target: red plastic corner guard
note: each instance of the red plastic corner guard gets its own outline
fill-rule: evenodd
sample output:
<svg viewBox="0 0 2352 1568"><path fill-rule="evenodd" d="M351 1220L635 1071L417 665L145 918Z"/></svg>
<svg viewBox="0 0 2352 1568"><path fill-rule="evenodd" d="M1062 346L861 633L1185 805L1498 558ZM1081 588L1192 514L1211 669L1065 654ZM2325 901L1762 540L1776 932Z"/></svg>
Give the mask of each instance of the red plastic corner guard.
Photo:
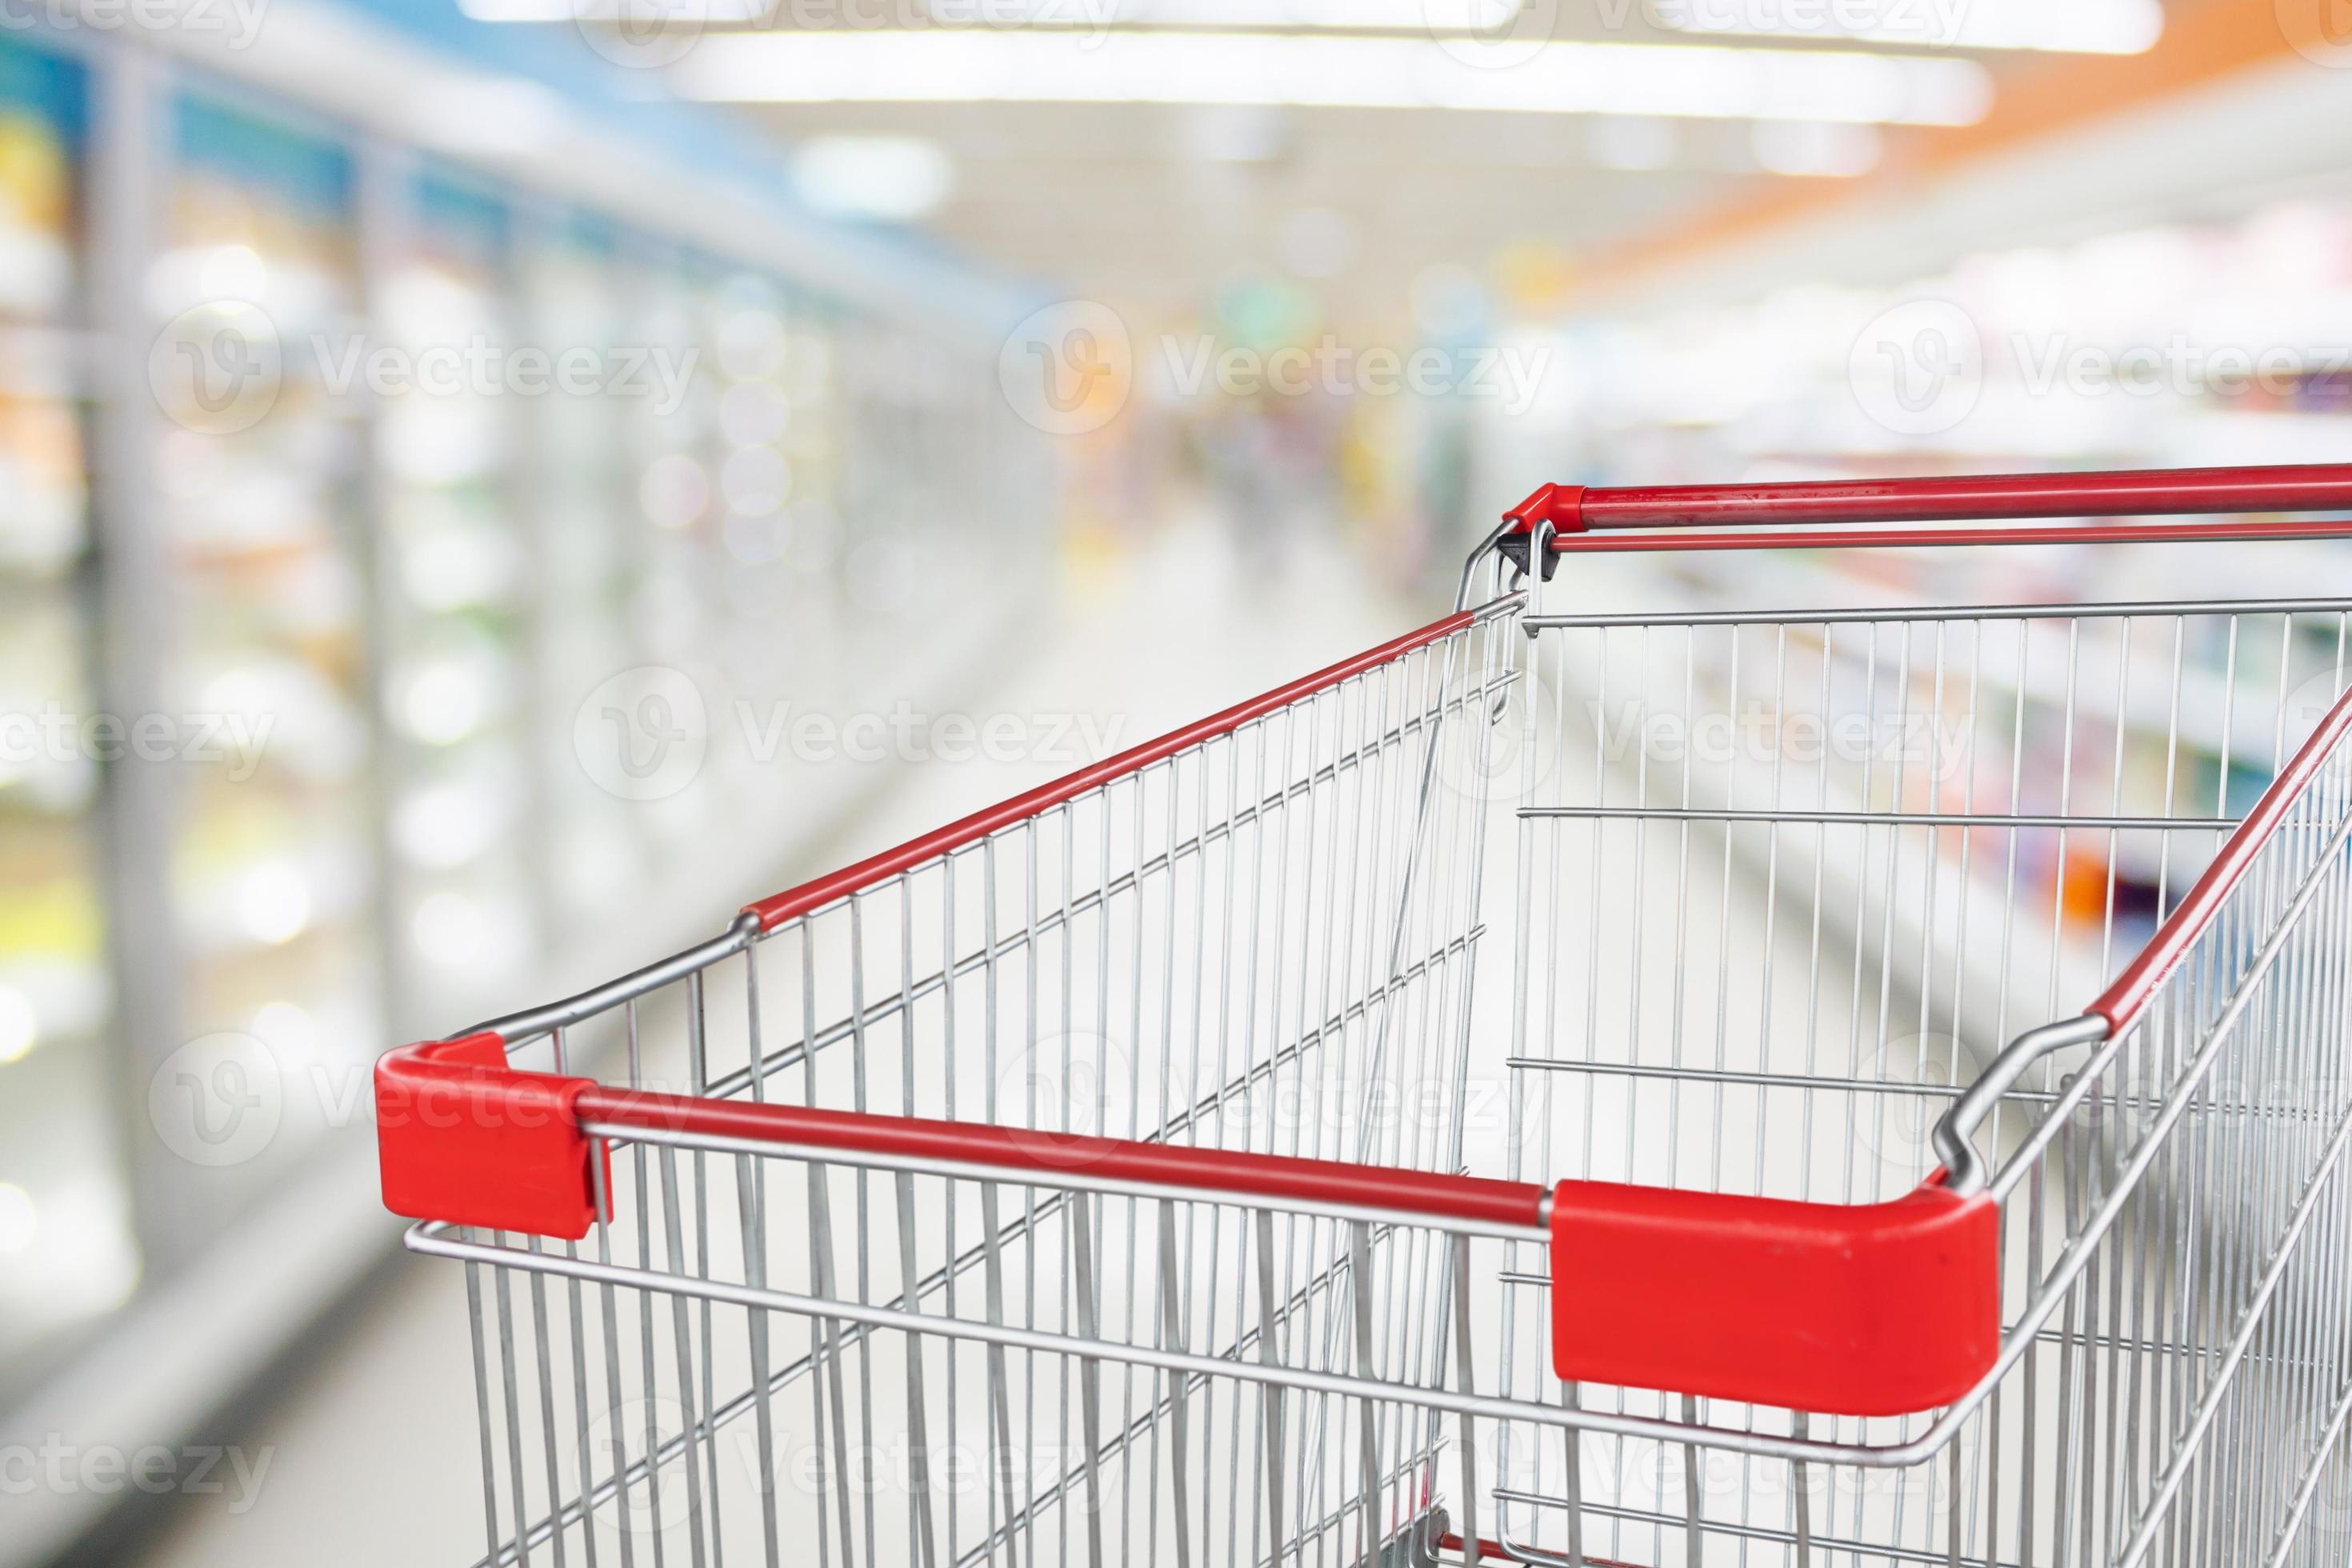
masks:
<svg viewBox="0 0 2352 1568"><path fill-rule="evenodd" d="M1998 1209L1988 1194L1953 1195L1937 1180L1893 1203L1848 1206L1571 1181L1556 1188L1551 1222L1554 1361L1558 1376L1838 1415L1892 1415L1930 1409L1959 1398L1993 1365L2000 1351Z"/></svg>
<svg viewBox="0 0 2352 1568"><path fill-rule="evenodd" d="M1583 515L1583 500L1588 489L1583 485L1547 483L1503 515L1505 521L1515 525L1514 531L1531 534L1539 523L1549 521L1558 533L1582 532L1588 526Z"/></svg>
<svg viewBox="0 0 2352 1568"><path fill-rule="evenodd" d="M596 1215L588 1139L581 1132L573 1104L592 1080L513 1069L508 1064L504 1040L491 1032L397 1048L378 1058L374 1077L382 1189L386 1208L403 1216L575 1240L585 1237Z"/></svg>

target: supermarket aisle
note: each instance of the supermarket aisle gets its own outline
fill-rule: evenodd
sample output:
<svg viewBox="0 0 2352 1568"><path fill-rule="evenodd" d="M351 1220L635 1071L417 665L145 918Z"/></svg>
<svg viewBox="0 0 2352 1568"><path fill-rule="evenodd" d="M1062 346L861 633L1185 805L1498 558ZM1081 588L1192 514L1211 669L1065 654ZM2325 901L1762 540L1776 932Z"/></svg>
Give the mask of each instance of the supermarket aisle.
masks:
<svg viewBox="0 0 2352 1568"><path fill-rule="evenodd" d="M1276 576L1235 560L1229 531L1203 519L1112 572L1069 584L1052 624L1036 628L1026 660L1006 672L971 715L1016 714L1040 740L1041 759L892 767L892 785L820 858L842 863L1069 768L1063 748L1111 752L1395 634L1421 613L1371 585L1356 563L1330 549L1297 548ZM468 1563L480 1553L479 1482L461 1269L403 1258L324 1341L283 1399L222 1439L243 1447L252 1484L184 1500L131 1561L152 1568L237 1568L314 1562L320 1542L334 1542L337 1568L401 1568ZM782 868L778 882L824 868L813 864ZM1046 746L1042 738L1057 730L1078 738Z"/></svg>
<svg viewBox="0 0 2352 1568"><path fill-rule="evenodd" d="M481 1552L478 1448L462 1270L404 1258L321 1348L282 1401L224 1439L243 1446L252 1487L184 1503L131 1561L150 1568L205 1568L309 1562L317 1542L337 1541L341 1568L471 1563ZM1073 586L1020 667L1007 670L976 716L1003 712L1091 733L1109 752L1392 635L1420 615L1371 587L1351 561L1329 550L1301 550L1286 574L1247 580L1222 529L1207 524L1175 535L1112 578ZM840 837L825 861L843 862L1066 769L1066 761L897 767L891 790ZM1507 921L1517 836L1500 802L1487 838L1486 894L1497 933L1485 953L1469 1069L1473 1082L1502 1090L1513 1046L1509 1008L1498 1005L1513 962ZM1671 856L1650 857L1635 885L1614 881L1612 908L1671 908L1679 895L1742 909L1762 895L1748 868L1697 844L1687 872ZM1609 1054L1654 1059L1674 1049L1674 1014L1655 1008L1596 1019ZM1498 1127L1471 1139L1471 1161L1480 1174L1505 1174L1505 1141ZM1570 837L1553 872L1579 888L1592 880L1580 839ZM1482 1280L1479 1317L1496 1324L1518 1307ZM1778 935L1784 965L1806 962L1791 926ZM1527 1109L1535 1122L1572 1118L1546 1100ZM1848 970L1829 954L1823 984L1843 991ZM1589 755L1561 755L1556 766L1589 768ZM1742 921L1740 948L1752 948L1755 927ZM1476 1097L1489 1108L1508 1102L1500 1091ZM1602 1166L1625 1151L1584 1155Z"/></svg>

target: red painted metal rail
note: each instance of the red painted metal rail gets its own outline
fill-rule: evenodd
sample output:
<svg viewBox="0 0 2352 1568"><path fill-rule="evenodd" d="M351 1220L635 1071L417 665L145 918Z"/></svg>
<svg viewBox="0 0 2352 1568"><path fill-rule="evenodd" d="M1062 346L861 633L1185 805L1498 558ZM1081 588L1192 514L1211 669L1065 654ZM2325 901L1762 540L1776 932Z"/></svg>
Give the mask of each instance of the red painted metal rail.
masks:
<svg viewBox="0 0 2352 1568"><path fill-rule="evenodd" d="M951 852L1188 749L1233 731L1246 724L1475 624L1477 612L1463 611L1433 622L1402 637L1080 770L838 870L747 906L765 931L871 887L912 868Z"/></svg>
<svg viewBox="0 0 2352 1568"><path fill-rule="evenodd" d="M2327 765L2352 723L2352 690L2342 696L2232 833L2200 879L2122 973L2085 1011L2105 1017L2115 1031L2128 1026L2219 914L2228 896L2287 816L2309 783Z"/></svg>
<svg viewBox="0 0 2352 1568"><path fill-rule="evenodd" d="M2075 518L2352 510L2352 464L1615 488L1546 484L1504 515L1524 532L1549 521L1559 552L1624 551L2238 540L2352 537L2352 521L2299 523L2256 520L2200 524L2139 522L2095 527L1921 529L1853 526ZM1712 528L1740 532L1663 534L1636 542L1599 537L1631 531ZM1816 529L1807 532L1745 532L1768 527Z"/></svg>
<svg viewBox="0 0 2352 1568"><path fill-rule="evenodd" d="M1543 1225L1544 1187L1494 1179L1212 1148L1111 1139L1000 1125L828 1110L781 1104L697 1098L589 1086L572 1102L580 1123L686 1137L749 1142L821 1158L824 1151L861 1153L883 1163L915 1162L988 1168L1016 1179L1024 1174L1167 1187L1212 1196L1238 1194L1307 1207L1336 1205L1531 1230Z"/></svg>

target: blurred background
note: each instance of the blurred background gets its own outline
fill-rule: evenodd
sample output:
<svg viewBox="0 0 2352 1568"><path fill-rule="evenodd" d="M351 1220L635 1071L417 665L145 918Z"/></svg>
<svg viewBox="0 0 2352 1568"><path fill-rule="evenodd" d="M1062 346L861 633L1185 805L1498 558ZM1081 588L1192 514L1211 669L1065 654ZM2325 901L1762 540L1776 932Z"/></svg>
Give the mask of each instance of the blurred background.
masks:
<svg viewBox="0 0 2352 1568"><path fill-rule="evenodd" d="M417 1276L376 1200L367 1068L380 1050L566 992L716 931L740 903L1389 636L1449 605L1464 551L1535 485L2322 460L2352 455L2352 42L2326 0L0 0L0 1563L463 1561L472 1415L451 1278ZM1788 602L1924 585L1948 563L1867 551L1769 563ZM1975 565L1976 601L2103 596L2091 552L2035 549ZM1680 593L1751 595L1759 563L1722 555L1675 567ZM2342 571L2341 546L2271 544L2263 583Z"/></svg>

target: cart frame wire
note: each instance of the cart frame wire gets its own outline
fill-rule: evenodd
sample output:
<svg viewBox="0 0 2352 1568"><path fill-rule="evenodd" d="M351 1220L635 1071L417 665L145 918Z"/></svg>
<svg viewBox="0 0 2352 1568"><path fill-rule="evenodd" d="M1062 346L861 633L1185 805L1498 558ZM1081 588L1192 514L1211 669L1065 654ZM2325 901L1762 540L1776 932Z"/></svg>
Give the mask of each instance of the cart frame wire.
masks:
<svg viewBox="0 0 2352 1568"><path fill-rule="evenodd" d="M384 1057L376 1078L384 1192L415 1250L467 1265L488 1563L598 1559L599 1533L651 1508L647 1552L715 1563L738 1541L776 1563L803 1529L827 1563L1082 1560L1592 1563L1712 1562L1710 1541L1782 1563L2303 1563L2352 1406L2343 1245L2352 1235L2346 923L2352 916L2352 695L2343 692L2348 598L1608 616L1544 614L1541 580L1578 552L2344 538L2343 521L2147 521L2148 515L2352 509L2352 467L1624 490L1544 486L1472 553L1454 616L748 910L715 940L577 996ZM2089 1007L2018 1033L1960 1088L1968 1049L1896 1073L1776 1057L1772 1041L1822 1033L1822 937L1815 917L1805 1031L1779 1026L1768 951L1753 1060L1730 1061L1734 837L1767 839L1766 949L1796 846L1885 879L1854 901L1853 1033L1890 1036L1896 908L1989 835L2010 858L2037 833L2058 847L2053 922L2071 898L2069 845L2104 835L2102 989ZM1867 762L1849 803L1773 756L1748 774L1636 755L1631 796L1598 743L1589 795L1551 775L1574 663L1655 709L1732 713L1766 643L1775 716L1793 713L1790 653L1819 663L1824 724L1845 665L1896 670L1895 710L1951 714L1965 668L1967 735L1990 733L1978 686L2006 658L2023 693L2035 644L2063 638L2057 800L2032 803L2020 743L2005 811ZM1678 1139L1714 1139L1752 1110L1759 1174L1777 1094L1877 1133L1860 1100L1944 1105L1906 1185L1847 1177L1838 1202L1691 1171ZM1487 804L1518 801L1507 1181L1465 1173L1473 1026ZM1653 920L1639 887L1671 855L1675 968L1713 952L1721 978L1673 978L1670 1060L1566 1048L1559 1020L1643 1005L1642 940L1609 980L1600 868L1631 866L1633 928ZM2185 641L2227 630L2215 809L2176 811ZM2127 810L2124 760L2135 634L2172 638L2161 806ZM2078 787L2084 626L2116 626L2113 800L2084 810ZM2115 970L2118 844L2161 841L2153 934ZM1668 1153L1554 1142L1618 1079L1628 1129L1644 1089ZM2276 683L2270 782L2232 816L2233 731L2259 677ZM884 1521L838 1469L904 1416L907 1517ZM2336 628L2324 712L2285 754L2295 637L2315 621ZM1560 845L1589 834L1588 981L1574 987ZM780 1483L798 1383L821 1463L800 1524ZM978 1497L948 1485L932 1439L971 1429L988 1451ZM722 1469L719 1434L756 1429L749 1503ZM2176 840L2221 840L2185 893L2168 891ZM741 1067L728 1070L710 998L740 994ZM1917 938L1924 971L1969 961L1931 912ZM2280 622L2275 670L2240 649L2245 622ZM1868 1474L1925 1473L1935 1498L1867 1494ZM624 1082L570 1071L597 1050L626 1049ZM2054 923L2042 961L2053 1003L2071 976ZM2000 975L2038 950L2003 917ZM1724 871L1694 870L1694 830L1719 838ZM684 1047L682 1081L655 1065L656 1035ZM1055 1449L1024 1478L1013 1452Z"/></svg>

